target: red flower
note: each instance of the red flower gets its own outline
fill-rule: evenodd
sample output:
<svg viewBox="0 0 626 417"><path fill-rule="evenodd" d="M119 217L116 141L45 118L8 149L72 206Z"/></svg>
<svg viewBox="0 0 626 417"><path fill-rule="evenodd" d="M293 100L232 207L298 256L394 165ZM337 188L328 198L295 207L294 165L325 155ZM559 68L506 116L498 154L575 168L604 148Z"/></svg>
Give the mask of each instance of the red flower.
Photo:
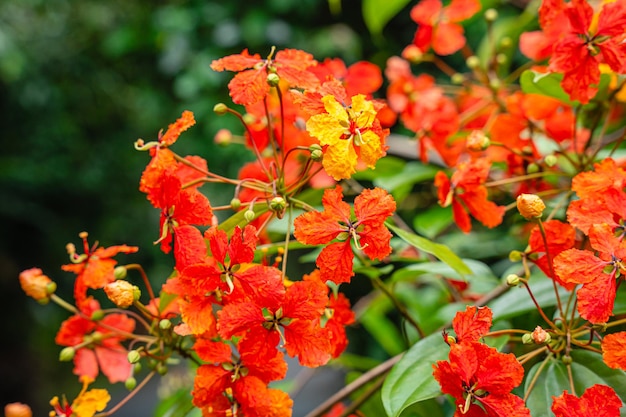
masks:
<svg viewBox="0 0 626 417"><path fill-rule="evenodd" d="M619 369L626 370L626 332L620 332L609 334L603 337L602 342L602 353L604 362L610 367L614 369Z"/></svg>
<svg viewBox="0 0 626 417"><path fill-rule="evenodd" d="M563 251L573 248L576 238L576 231L570 224L555 220L550 220L543 223L546 235L546 239L548 243L548 249L552 260ZM554 278L552 271L547 259L545 245L538 226L535 226L531 232L529 240L529 246L530 250L529 254L534 254L530 259L549 277Z"/></svg>
<svg viewBox="0 0 626 417"><path fill-rule="evenodd" d="M115 280L114 269L117 262L112 258L119 253L133 253L138 251L138 247L124 245L114 246L107 248L97 247L97 243L90 248L87 239L88 234L83 232L79 235L83 240L84 254L78 255L73 244L68 244L67 246L70 258L73 263L64 265L61 268L65 271L73 272L78 275L75 282L74 291L74 295L77 307L81 310L88 306L91 297L87 298L87 288L96 289L102 288L107 284Z"/></svg>
<svg viewBox="0 0 626 417"><path fill-rule="evenodd" d="M317 64L312 55L296 49L287 49L277 52L275 58L273 58L274 49L266 59L261 59L259 54L250 55L247 49L240 54L235 54L213 61L210 67L217 72L226 70L239 72L228 85L233 102L244 105L250 105L265 98L270 90L267 80L268 74L273 73L288 83L290 87L296 87L307 89L316 87L319 83L317 77L306 69Z"/></svg>
<svg viewBox="0 0 626 417"><path fill-rule="evenodd" d="M506 208L497 205L487 199L487 188L483 185L487 178L491 164L487 159L482 158L471 161L460 163L450 180L441 170L435 175L435 185L438 189L439 204L444 207L451 205L455 221L463 232L468 233L471 229L470 214L486 226L491 228L501 224Z"/></svg>
<svg viewBox="0 0 626 417"><path fill-rule="evenodd" d="M497 417L503 416L512 417L530 417L530 413L521 399L510 392L521 383L524 375L523 368L514 355L500 353L496 349L480 343L472 342L464 343L452 344L449 356L449 361L438 361L434 366L434 376L441 386L443 393L453 396L456 400L456 408L455 417L469 416L474 417L480 416Z"/></svg>
<svg viewBox="0 0 626 417"><path fill-rule="evenodd" d="M127 350L121 345L120 341L126 339L128 333L132 333L135 327L135 321L123 314L109 314L99 321L93 321L85 318L101 308L97 300L90 300L84 308L83 313L75 315L64 321L56 336L55 341L58 345L71 347L78 346L73 357L75 367L73 373L79 376L87 376L95 380L100 370L112 383L124 381L131 376L132 367L127 358Z"/></svg>
<svg viewBox="0 0 626 417"><path fill-rule="evenodd" d="M463 29L461 25L457 23L471 17L480 10L480 2L475 0L454 0L447 6L443 7L441 0L423 0L411 9L410 15L412 20L416 22L419 26L415 34L413 44L419 48L422 53L428 52L431 47L439 55L449 55L461 49L467 41L463 35Z"/></svg>
<svg viewBox="0 0 626 417"><path fill-rule="evenodd" d="M614 71L620 73L626 71L626 46L624 42L624 28L626 24L626 4L622 2L605 3L602 7L597 22L597 28L592 30L592 23L594 12L590 4L583 0L572 0L567 6L564 11L569 20L571 28L554 46L553 53L549 65L551 71L563 73L562 87L569 95L571 100L577 100L584 104L594 97L598 90L597 85L600 80L599 63L605 63Z"/></svg>
<svg viewBox="0 0 626 417"><path fill-rule="evenodd" d="M475 306L467 306L465 312L457 312L452 322L452 325L456 335L456 343L463 343L476 342L488 332L492 324L492 312L490 308L486 307L479 308Z"/></svg>
<svg viewBox="0 0 626 417"><path fill-rule="evenodd" d="M341 59L336 58L334 59L327 59L317 65L310 68L310 71L316 75L321 83L334 79L342 82L343 86L345 87L347 96L353 96L359 94L364 94L369 97L381 87L383 82L382 75L380 68L376 65L366 61L359 61L347 67Z"/></svg>
<svg viewBox="0 0 626 417"><path fill-rule="evenodd" d="M382 259L391 253L390 240L391 234L384 225L385 219L394 213L396 206L394 199L385 190L378 188L364 190L354 201L355 221L351 215L350 206L343 200L342 188L338 186L334 189L326 189L322 200L324 212L311 211L296 218L294 222L294 235L299 242L312 245L328 244L321 252L316 262L321 272L322 281L330 280L336 283L349 282L353 273L352 269L354 256L350 242L354 241L357 247L362 250L370 259ZM331 243L336 238L339 242Z"/></svg>
<svg viewBox="0 0 626 417"><path fill-rule="evenodd" d="M610 226L606 224L598 224L590 228L589 235L590 246L596 251L597 257L592 251L575 249L569 249L562 252L554 259L554 266L557 282L569 289L573 289L576 284L584 284L577 292L578 303L577 307L581 316L593 323L604 323L608 320L612 313L616 291L616 277L624 273L621 261L626 258L626 243L614 235Z"/></svg>
<svg viewBox="0 0 626 417"><path fill-rule="evenodd" d="M621 400L617 395L613 389L607 386L597 384L587 389L580 398L566 392L565 390L562 395L558 397L553 397L553 403L551 409L556 417L619 417L622 404Z"/></svg>

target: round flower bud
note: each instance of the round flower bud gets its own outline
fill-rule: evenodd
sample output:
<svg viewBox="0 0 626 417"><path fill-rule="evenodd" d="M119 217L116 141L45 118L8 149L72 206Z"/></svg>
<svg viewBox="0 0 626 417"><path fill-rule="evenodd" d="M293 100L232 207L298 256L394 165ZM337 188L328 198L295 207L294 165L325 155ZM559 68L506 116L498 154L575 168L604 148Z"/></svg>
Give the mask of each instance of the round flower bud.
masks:
<svg viewBox="0 0 626 417"><path fill-rule="evenodd" d="M533 174L539 172L540 168L539 165L533 162L531 163L529 163L526 169L526 172L529 174Z"/></svg>
<svg viewBox="0 0 626 417"><path fill-rule="evenodd" d="M119 280L108 284L103 288L107 296L117 307L122 308L126 308L132 305L135 300L135 286L127 281L123 280Z"/></svg>
<svg viewBox="0 0 626 417"><path fill-rule="evenodd" d="M223 128L223 129L218 130L214 137L214 142L218 145L225 146L230 144L232 140L233 136L231 131Z"/></svg>
<svg viewBox="0 0 626 417"><path fill-rule="evenodd" d="M244 217L247 222L251 222L255 219L256 215L254 211L249 209L245 211L244 216Z"/></svg>
<svg viewBox="0 0 626 417"><path fill-rule="evenodd" d="M141 354L136 350L130 350L127 355L127 359L129 363L134 364L138 362L141 358Z"/></svg>
<svg viewBox="0 0 626 417"><path fill-rule="evenodd" d="M419 63L424 59L424 55L420 48L412 44L406 47L405 47L401 54L403 58L415 64Z"/></svg>
<svg viewBox="0 0 626 417"><path fill-rule="evenodd" d="M496 20L498 16L498 13L496 9L490 8L485 11L484 16L485 20L489 22L492 22Z"/></svg>
<svg viewBox="0 0 626 417"><path fill-rule="evenodd" d="M541 198L536 195L532 194L520 194L517 198L517 206L518 210L522 216L528 220L537 219L541 217L543 212L546 207Z"/></svg>
<svg viewBox="0 0 626 417"><path fill-rule="evenodd" d="M480 59L476 56L474 55L467 58L466 63L467 67L471 69L475 69L479 68L480 64Z"/></svg>
<svg viewBox="0 0 626 417"><path fill-rule="evenodd" d="M537 326L533 332L531 333L534 343L538 344L542 344L547 343L551 340L551 335L540 326Z"/></svg>
<svg viewBox="0 0 626 417"><path fill-rule="evenodd" d="M272 211L279 212L283 212L286 207L286 202L284 198L279 196L276 196L270 201L269 206Z"/></svg>
<svg viewBox="0 0 626 417"><path fill-rule="evenodd" d="M127 268L124 266L116 266L114 270L114 275L116 279L125 279L127 275Z"/></svg>
<svg viewBox="0 0 626 417"><path fill-rule="evenodd" d="M533 344L534 342L531 333L527 333L522 336L522 340L523 344Z"/></svg>
<svg viewBox="0 0 626 417"><path fill-rule="evenodd" d="M558 161L557 157L553 154L549 154L551 155L547 155L544 159L546 166L551 167L555 166Z"/></svg>
<svg viewBox="0 0 626 417"><path fill-rule="evenodd" d="M275 73L270 73L269 75L268 73L266 80L269 86L270 85L271 87L275 87L279 85L280 81L280 77Z"/></svg>
<svg viewBox="0 0 626 417"><path fill-rule="evenodd" d="M19 278L21 287L27 295L40 302L46 302L49 300L49 296L56 290L56 284L52 287L53 281L48 276L44 275L41 269L37 268L31 268L20 273Z"/></svg>
<svg viewBox="0 0 626 417"><path fill-rule="evenodd" d="M90 318L93 321L99 321L103 319L105 315L105 313L101 310L97 310L93 312Z"/></svg>
<svg viewBox="0 0 626 417"><path fill-rule="evenodd" d="M136 379L133 377L129 377L125 382L125 387L130 391L131 391L136 387L137 383Z"/></svg>
<svg viewBox="0 0 626 417"><path fill-rule="evenodd" d="M506 277L506 281L507 285L513 287L519 285L521 279L518 275L514 274L510 274Z"/></svg>
<svg viewBox="0 0 626 417"><path fill-rule="evenodd" d="M5 405L4 412L4 417L32 417L32 410L28 405L21 403L15 402L17 403L12 403Z"/></svg>
<svg viewBox="0 0 626 417"><path fill-rule="evenodd" d="M76 351L73 347L66 347L60 352L59 356L59 360L63 362L67 362L70 361L74 358Z"/></svg>
<svg viewBox="0 0 626 417"><path fill-rule="evenodd" d="M573 358L569 355L565 355L561 358L562 362L566 365L570 365L573 361Z"/></svg>
<svg viewBox="0 0 626 417"><path fill-rule="evenodd" d="M156 366L156 371L162 376L167 374L168 370L168 368L166 364L162 362L158 362Z"/></svg>
<svg viewBox="0 0 626 417"><path fill-rule="evenodd" d="M311 153L311 159L316 162L320 162L321 161L323 157L323 153L322 148L320 145L316 144L309 146L309 150Z"/></svg>
<svg viewBox="0 0 626 417"><path fill-rule="evenodd" d="M230 203L231 209L236 211L237 209L238 211L241 206L241 200L237 198L233 198Z"/></svg>
<svg viewBox="0 0 626 417"><path fill-rule="evenodd" d="M162 319L159 323L159 328L163 330L167 330L167 329L171 328L172 324L170 320L166 319Z"/></svg>
<svg viewBox="0 0 626 417"><path fill-rule="evenodd" d="M508 56L506 54L500 53L496 55L496 62L501 65L505 64L508 60Z"/></svg>
<svg viewBox="0 0 626 417"><path fill-rule="evenodd" d="M476 151L474 152L482 151L486 149L490 146L490 141L483 131L479 130L473 130L467 139L467 148L471 151Z"/></svg>
<svg viewBox="0 0 626 417"><path fill-rule="evenodd" d="M223 115L227 113L228 111L228 107L223 103L219 103L215 105L213 109L214 113L218 115Z"/></svg>
<svg viewBox="0 0 626 417"><path fill-rule="evenodd" d="M509 254L509 260L512 262L519 262L521 261L523 257L522 252L521 252L517 250L512 250Z"/></svg>
<svg viewBox="0 0 626 417"><path fill-rule="evenodd" d="M451 76L451 82L454 84L458 85L462 84L465 80L465 76L463 74L459 73L456 73Z"/></svg>

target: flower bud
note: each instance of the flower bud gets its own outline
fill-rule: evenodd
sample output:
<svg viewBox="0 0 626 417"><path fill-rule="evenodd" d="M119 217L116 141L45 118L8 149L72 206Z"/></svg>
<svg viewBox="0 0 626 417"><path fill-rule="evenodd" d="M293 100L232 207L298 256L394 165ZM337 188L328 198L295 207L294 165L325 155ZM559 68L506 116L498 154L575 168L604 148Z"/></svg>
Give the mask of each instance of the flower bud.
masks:
<svg viewBox="0 0 626 417"><path fill-rule="evenodd" d="M116 266L114 270L114 275L115 279L125 279L127 275L127 268L124 266Z"/></svg>
<svg viewBox="0 0 626 417"><path fill-rule="evenodd" d="M496 62L501 65L505 64L508 60L508 56L507 55L503 53L500 53L496 55Z"/></svg>
<svg viewBox="0 0 626 417"><path fill-rule="evenodd" d="M90 318L93 321L99 321L103 319L105 315L105 313L101 310L97 310L93 312Z"/></svg>
<svg viewBox="0 0 626 417"><path fill-rule="evenodd" d="M539 165L533 162L529 163L526 169L526 173L529 174L533 174L539 172L540 168Z"/></svg>
<svg viewBox="0 0 626 417"><path fill-rule="evenodd" d="M323 153L322 148L320 145L316 144L309 146L309 150L311 153L311 159L316 162L320 162L321 161L323 157Z"/></svg>
<svg viewBox="0 0 626 417"><path fill-rule="evenodd" d="M558 161L557 157L553 154L549 154L551 155L547 155L544 159L544 161L547 167L551 167L555 166Z"/></svg>
<svg viewBox="0 0 626 417"><path fill-rule="evenodd" d="M517 206L518 210L522 216L528 220L537 219L541 217L543 212L546 207L541 198L536 195L532 194L520 194L517 198Z"/></svg>
<svg viewBox="0 0 626 417"><path fill-rule="evenodd" d="M269 206L272 211L277 212L282 212L285 210L286 206L286 202L284 198L279 196L276 196L270 201Z"/></svg>
<svg viewBox="0 0 626 417"><path fill-rule="evenodd" d="M233 198L230 203L230 205L231 209L237 211L241 206L241 200L237 198Z"/></svg>
<svg viewBox="0 0 626 417"><path fill-rule="evenodd" d="M498 16L498 13L496 9L490 8L491 9L487 9L484 14L484 17L487 22L492 22L496 20Z"/></svg>
<svg viewBox="0 0 626 417"><path fill-rule="evenodd" d="M46 302L49 300L49 296L56 290L56 285L48 276L44 275L41 269L37 268L31 268L20 273L19 278L21 287L27 295L40 302Z"/></svg>
<svg viewBox="0 0 626 417"><path fill-rule="evenodd" d="M141 358L141 355L139 351L135 350L130 350L127 355L127 359L129 363L134 364L138 362Z"/></svg>
<svg viewBox="0 0 626 417"><path fill-rule="evenodd" d="M512 46L513 42L511 38L507 36L504 36L500 41L500 47L503 48L509 48Z"/></svg>
<svg viewBox="0 0 626 417"><path fill-rule="evenodd" d="M171 328L172 324L170 320L166 319L162 319L159 323L159 328L163 330L167 330L167 329Z"/></svg>
<svg viewBox="0 0 626 417"><path fill-rule="evenodd" d="M561 359L563 363L563 364L568 365L572 364L573 360L573 358L569 355L564 355Z"/></svg>
<svg viewBox="0 0 626 417"><path fill-rule="evenodd" d="M482 151L486 149L490 146L490 141L483 131L479 130L473 130L467 139L467 148L471 151L477 152Z"/></svg>
<svg viewBox="0 0 626 417"><path fill-rule="evenodd" d="M103 288L107 296L117 307L122 308L126 308L132 305L135 300L135 289L136 287L127 281L123 280L119 280L108 284Z"/></svg>
<svg viewBox="0 0 626 417"><path fill-rule="evenodd" d="M270 85L271 87L275 87L279 85L280 81L280 77L275 73L270 73L269 75L268 73L266 80L269 86Z"/></svg>
<svg viewBox="0 0 626 417"><path fill-rule="evenodd" d="M508 286L513 287L519 285L521 279L518 275L514 274L509 274L506 278L506 282Z"/></svg>
<svg viewBox="0 0 626 417"><path fill-rule="evenodd" d="M533 332L531 333L534 343L538 344L542 344L547 343L551 340L551 335L540 326L537 326Z"/></svg>
<svg viewBox="0 0 626 417"><path fill-rule="evenodd" d="M534 342L531 333L526 333L522 336L522 340L523 344L533 344Z"/></svg>
<svg viewBox="0 0 626 417"><path fill-rule="evenodd" d="M480 59L476 56L474 55L467 58L466 63L467 67L471 69L476 69L480 67Z"/></svg>
<svg viewBox="0 0 626 417"><path fill-rule="evenodd" d="M158 362L156 366L156 371L162 376L167 374L168 370L168 368L166 364L162 362Z"/></svg>
<svg viewBox="0 0 626 417"><path fill-rule="evenodd" d="M63 362L67 362L70 361L74 358L76 351L73 347L66 347L60 352L59 356L59 360Z"/></svg>
<svg viewBox="0 0 626 417"><path fill-rule="evenodd" d="M454 84L458 85L462 84L465 80L465 76L463 74L459 73L456 73L451 76L451 83Z"/></svg>
<svg viewBox="0 0 626 417"><path fill-rule="evenodd" d="M509 260L512 262L520 262L523 258L523 253L517 250L512 250L509 254Z"/></svg>
<svg viewBox="0 0 626 417"><path fill-rule="evenodd" d="M217 145L221 145L224 146L230 144L232 140L233 136L231 131L223 128L223 129L218 130L214 137L214 141Z"/></svg>
<svg viewBox="0 0 626 417"><path fill-rule="evenodd" d="M409 61L414 64L419 63L424 59L424 55L420 48L412 44L406 47L405 47L401 54L403 58Z"/></svg>
<svg viewBox="0 0 626 417"><path fill-rule="evenodd" d="M244 212L244 217L247 222L251 222L255 219L256 215L254 211L249 209Z"/></svg>
<svg viewBox="0 0 626 417"><path fill-rule="evenodd" d="M223 115L227 113L228 111L228 107L223 103L219 103L215 105L213 109L214 113L218 115Z"/></svg>
<svg viewBox="0 0 626 417"><path fill-rule="evenodd" d="M125 383L124 383L127 390L131 391L136 387L137 383L136 379L133 377L128 377L130 378L126 379Z"/></svg>
<svg viewBox="0 0 626 417"><path fill-rule="evenodd" d="M32 412L31 408L27 405L22 403L16 402L17 403L12 403L5 405L4 410L4 417L32 417Z"/></svg>

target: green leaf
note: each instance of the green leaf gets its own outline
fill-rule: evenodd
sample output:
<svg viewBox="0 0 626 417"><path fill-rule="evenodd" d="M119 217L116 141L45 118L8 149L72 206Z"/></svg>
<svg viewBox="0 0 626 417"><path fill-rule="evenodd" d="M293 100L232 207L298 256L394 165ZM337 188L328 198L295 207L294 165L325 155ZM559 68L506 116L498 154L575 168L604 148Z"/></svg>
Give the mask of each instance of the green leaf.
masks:
<svg viewBox="0 0 626 417"><path fill-rule="evenodd" d="M192 402L191 391L189 387L185 388L182 388L167 396L160 401L155 410L154 415L156 417L195 417L200 415L200 410L193 407Z"/></svg>
<svg viewBox="0 0 626 417"><path fill-rule="evenodd" d="M525 394L531 388L530 385L539 369L541 372L535 382L531 392L527 399L526 404L533 417L554 417L550 410L552 403L552 396L558 396L565 390L569 390L569 383L566 366L559 360L552 358L546 358L547 364L543 362L535 364L527 374L524 390ZM545 367L541 368L542 364Z"/></svg>
<svg viewBox="0 0 626 417"><path fill-rule="evenodd" d="M525 93L539 94L542 95L555 98L562 101L567 104L573 104L568 95L562 88L560 84L563 78L563 74L553 73L540 73L530 70L525 70L520 77L520 82L522 90Z"/></svg>
<svg viewBox="0 0 626 417"><path fill-rule="evenodd" d="M604 362L601 354L583 350L574 350L571 354L573 359L572 368L577 395L582 395L582 389L578 393L580 387L585 389L595 384L601 384L609 386L613 388L622 401L626 403L626 374L623 370L609 368Z"/></svg>
<svg viewBox="0 0 626 417"><path fill-rule="evenodd" d="M416 183L432 180L440 169L433 166L427 165L417 162L409 162L404 165L403 170L396 170L392 175L374 178L374 185L385 189L392 192L399 187L406 185L412 185Z"/></svg>
<svg viewBox="0 0 626 417"><path fill-rule="evenodd" d="M383 405L389 417L398 417L408 406L439 396L441 392L438 382L434 379L432 366L435 362L447 359L449 350L440 333L434 333L418 342L410 348L393 368L387 377L381 391Z"/></svg>
<svg viewBox="0 0 626 417"><path fill-rule="evenodd" d="M386 223L387 226L402 239L406 242L418 249L429 254L433 255L451 267L462 276L472 273L471 269L448 247L442 244L437 243L413 233L403 230L398 227Z"/></svg>
<svg viewBox="0 0 626 417"><path fill-rule="evenodd" d="M386 296L381 294L370 303L359 319L362 326L369 332L385 351L388 355L394 355L398 354L406 349L403 337L395 325L385 314L394 308L391 302Z"/></svg>
<svg viewBox="0 0 626 417"><path fill-rule="evenodd" d="M451 210L442 207L438 205L434 205L428 209L418 214L413 220L413 226L418 233L425 236L430 239L433 239L446 229L450 225L453 223L453 215Z"/></svg>
<svg viewBox="0 0 626 417"><path fill-rule="evenodd" d="M364 0L362 4L363 14L364 21L371 34L376 36L381 34L383 29L387 23L405 7L411 0Z"/></svg>

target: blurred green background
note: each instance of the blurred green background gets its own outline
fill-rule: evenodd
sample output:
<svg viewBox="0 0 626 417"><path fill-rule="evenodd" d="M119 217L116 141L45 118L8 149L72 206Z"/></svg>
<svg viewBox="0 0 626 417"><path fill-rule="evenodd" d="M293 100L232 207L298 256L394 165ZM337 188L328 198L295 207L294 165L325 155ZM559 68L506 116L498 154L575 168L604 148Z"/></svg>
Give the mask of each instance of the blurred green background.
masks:
<svg viewBox="0 0 626 417"><path fill-rule="evenodd" d="M297 48L313 53L316 58L341 57L349 64L364 58L382 66L389 56L398 54L411 40L416 26L409 20L407 1L397 2L405 9L389 22L382 36L371 37L364 23L360 1L294 0L199 1L95 0L3 0L0 4L0 117L2 121L0 170L0 294L4 315L0 372L0 405L15 401L30 403L36 415L47 415L49 398L67 392L71 399L79 389L69 363L58 363L59 348L52 342L59 325L68 315L55 305L41 306L23 294L16 279L21 270L38 266L59 284L59 293L70 298L73 275L62 272L59 266L67 262L66 242L80 243L77 233L88 230L92 244L96 239L104 246L126 243L142 247L138 254L124 260L142 263L155 281L164 280L173 266L170 258L151 245L158 235L158 214L137 190L139 178L149 156L132 148L136 138L152 140L187 108L195 113L198 122L175 146L178 153L204 156L213 170L233 177L248 155L238 147L220 148L213 144L213 135L222 127L238 128L232 119L215 117L211 110L215 103L228 100L226 86L231 74L213 72L209 67L212 60L247 48L264 56L271 46ZM211 201L229 201L231 197L218 188Z"/></svg>

